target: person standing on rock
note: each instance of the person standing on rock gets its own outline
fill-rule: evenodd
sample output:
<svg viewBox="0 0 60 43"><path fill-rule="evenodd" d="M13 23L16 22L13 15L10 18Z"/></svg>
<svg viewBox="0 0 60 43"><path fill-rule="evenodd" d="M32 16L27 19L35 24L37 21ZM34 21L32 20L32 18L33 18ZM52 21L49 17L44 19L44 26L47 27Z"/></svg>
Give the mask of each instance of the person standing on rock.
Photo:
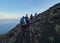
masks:
<svg viewBox="0 0 60 43"><path fill-rule="evenodd" d="M30 24L32 24L33 20L33 15L31 13L30 20Z"/></svg>
<svg viewBox="0 0 60 43"><path fill-rule="evenodd" d="M28 19L29 21L29 19L27 15L27 13L25 18L24 16L20 19L21 27L22 33L21 31L22 35L21 40L25 39L23 38L28 38L26 40L28 39L29 41L29 27L28 29L29 25L28 27L29 23ZM21 42L23 42L22 40ZM26 41L26 42L27 42L28 41Z"/></svg>
<svg viewBox="0 0 60 43"><path fill-rule="evenodd" d="M29 18L27 13L25 17L27 25L25 26L29 27Z"/></svg>
<svg viewBox="0 0 60 43"><path fill-rule="evenodd" d="M21 28L22 32L22 36L24 36L26 27L26 20L24 16L20 19Z"/></svg>
<svg viewBox="0 0 60 43"><path fill-rule="evenodd" d="M35 20L37 17L37 13L35 13Z"/></svg>
<svg viewBox="0 0 60 43"><path fill-rule="evenodd" d="M26 26L26 21L24 15L20 20L21 28L25 28Z"/></svg>
<svg viewBox="0 0 60 43"><path fill-rule="evenodd" d="M29 43L30 41L30 36L29 29L30 23L29 25L30 20L28 16L28 15L27 13L25 17L27 25L25 26L27 27L26 30L25 39L26 37L25 41L26 39L26 43Z"/></svg>

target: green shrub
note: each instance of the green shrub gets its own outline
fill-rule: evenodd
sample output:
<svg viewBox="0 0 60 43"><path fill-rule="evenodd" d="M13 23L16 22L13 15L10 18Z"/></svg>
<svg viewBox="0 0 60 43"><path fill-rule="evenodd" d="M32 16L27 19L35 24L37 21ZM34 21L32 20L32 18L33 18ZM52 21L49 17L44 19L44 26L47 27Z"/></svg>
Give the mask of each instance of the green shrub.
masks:
<svg viewBox="0 0 60 43"><path fill-rule="evenodd" d="M60 33L60 25L56 25L55 30L57 33Z"/></svg>
<svg viewBox="0 0 60 43"><path fill-rule="evenodd" d="M53 41L55 39L53 38L55 37L51 36L50 35L49 40Z"/></svg>

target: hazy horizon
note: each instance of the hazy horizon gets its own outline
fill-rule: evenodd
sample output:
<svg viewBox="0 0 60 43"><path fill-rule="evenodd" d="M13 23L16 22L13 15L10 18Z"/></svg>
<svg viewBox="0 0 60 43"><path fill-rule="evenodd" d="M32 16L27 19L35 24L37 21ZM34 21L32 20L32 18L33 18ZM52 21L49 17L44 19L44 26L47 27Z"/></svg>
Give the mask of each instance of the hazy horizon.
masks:
<svg viewBox="0 0 60 43"><path fill-rule="evenodd" d="M12 29L19 23L19 19L0 19L0 34L4 34L8 32Z"/></svg>

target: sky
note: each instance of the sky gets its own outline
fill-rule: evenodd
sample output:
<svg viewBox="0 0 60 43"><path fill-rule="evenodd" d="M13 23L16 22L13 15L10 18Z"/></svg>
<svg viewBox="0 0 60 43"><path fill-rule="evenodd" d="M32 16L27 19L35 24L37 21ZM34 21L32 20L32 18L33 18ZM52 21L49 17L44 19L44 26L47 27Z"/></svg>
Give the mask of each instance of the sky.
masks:
<svg viewBox="0 0 60 43"><path fill-rule="evenodd" d="M33 15L36 13L40 13L46 10L57 3L59 3L60 1L60 0L0 0L0 19L8 19L15 18L13 19L18 18L19 18L23 16L25 16L25 14L28 14L30 17L30 14L34 14Z"/></svg>

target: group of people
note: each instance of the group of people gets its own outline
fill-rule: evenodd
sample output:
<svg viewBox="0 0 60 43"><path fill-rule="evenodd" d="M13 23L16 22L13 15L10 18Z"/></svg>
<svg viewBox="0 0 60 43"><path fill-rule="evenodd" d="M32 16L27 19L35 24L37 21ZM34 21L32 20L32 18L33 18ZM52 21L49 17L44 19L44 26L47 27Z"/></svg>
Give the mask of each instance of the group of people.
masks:
<svg viewBox="0 0 60 43"><path fill-rule="evenodd" d="M32 23L33 17L32 13L29 19L28 14L26 14L25 18L23 15L22 18L20 20L21 28L25 28L29 27L29 24Z"/></svg>
<svg viewBox="0 0 60 43"><path fill-rule="evenodd" d="M31 14L30 18L28 17L28 14L26 14L26 16L22 16L22 18L20 19L20 25L21 25L22 40L25 35L25 33L27 35L29 34L29 29L28 28L30 26L30 24L32 21L33 20L33 15ZM31 21L31 22L30 21Z"/></svg>
<svg viewBox="0 0 60 43"><path fill-rule="evenodd" d="M23 39L25 36L29 41L29 27L32 23L33 25L33 22L34 16L31 14L29 19L28 14L25 15L27 16L22 16L22 18L20 19L21 31L22 35L22 39L20 40L24 40ZM35 17L37 17L37 14L35 14ZM22 42L24 41L22 41L20 41ZM28 42L27 41L27 43L28 43Z"/></svg>

